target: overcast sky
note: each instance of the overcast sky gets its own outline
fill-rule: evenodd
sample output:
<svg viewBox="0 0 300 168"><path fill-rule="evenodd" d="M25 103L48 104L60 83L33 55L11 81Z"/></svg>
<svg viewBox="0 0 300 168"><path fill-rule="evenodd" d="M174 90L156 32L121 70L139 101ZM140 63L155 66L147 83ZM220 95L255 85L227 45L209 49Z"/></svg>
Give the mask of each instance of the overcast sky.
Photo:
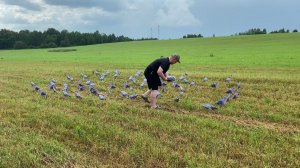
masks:
<svg viewBox="0 0 300 168"><path fill-rule="evenodd" d="M160 39L179 38L187 34L201 34L206 37L214 35L221 36L231 35L239 32L243 32L251 28L266 28L268 32L284 28L292 30L296 29L300 30L300 0L0 0L0 29L8 29L17 31L26 29L43 31L51 27L60 30L66 29L70 31L91 32L98 30L102 33L110 34L123 35L133 38L150 37L159 37Z"/></svg>

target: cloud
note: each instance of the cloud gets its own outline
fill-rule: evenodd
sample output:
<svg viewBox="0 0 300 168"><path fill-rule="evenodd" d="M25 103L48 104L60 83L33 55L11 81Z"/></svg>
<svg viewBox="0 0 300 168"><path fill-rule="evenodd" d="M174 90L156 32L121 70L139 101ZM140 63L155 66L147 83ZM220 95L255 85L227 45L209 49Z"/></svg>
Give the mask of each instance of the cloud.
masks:
<svg viewBox="0 0 300 168"><path fill-rule="evenodd" d="M41 11L42 9L42 7L38 4L40 3L36 3L39 1L33 0L0 0L0 2L2 2L8 5L17 6L21 7L28 10L37 11Z"/></svg>
<svg viewBox="0 0 300 168"><path fill-rule="evenodd" d="M62 6L64 6L72 8L91 8L95 7L97 8L101 8L107 11L118 11L124 9L125 5L125 1L123 0L44 0L45 3L49 5Z"/></svg>
<svg viewBox="0 0 300 168"><path fill-rule="evenodd" d="M199 26L201 22L200 21L200 20L196 18L190 9L193 4L193 0L179 0L175 1L171 0L165 0L162 7L158 10L157 15L156 21L159 25L168 26L182 27L187 26Z"/></svg>

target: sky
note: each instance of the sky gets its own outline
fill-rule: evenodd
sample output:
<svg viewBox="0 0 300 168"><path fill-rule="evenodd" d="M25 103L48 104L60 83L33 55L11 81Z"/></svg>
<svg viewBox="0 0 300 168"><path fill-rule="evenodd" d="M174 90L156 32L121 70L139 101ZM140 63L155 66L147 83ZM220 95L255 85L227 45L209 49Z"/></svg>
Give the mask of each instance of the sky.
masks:
<svg viewBox="0 0 300 168"><path fill-rule="evenodd" d="M95 32L97 29L100 33L122 35L132 38L147 38L172 39L181 38L187 34L200 34L205 37L218 36L227 36L246 31L252 28L266 28L268 32L283 28L291 30L295 29L300 30L300 0L0 0L0 29L7 29L16 31L25 30L31 30L43 31L49 28L54 28L60 31L63 30L85 32Z"/></svg>

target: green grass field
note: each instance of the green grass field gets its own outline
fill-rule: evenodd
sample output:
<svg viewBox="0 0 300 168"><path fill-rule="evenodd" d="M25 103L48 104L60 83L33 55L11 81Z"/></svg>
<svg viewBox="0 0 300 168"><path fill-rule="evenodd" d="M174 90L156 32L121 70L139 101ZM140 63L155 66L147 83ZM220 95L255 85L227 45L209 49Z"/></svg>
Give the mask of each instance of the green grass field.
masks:
<svg viewBox="0 0 300 168"><path fill-rule="evenodd" d="M64 52L51 52L47 49L19 50L0 50L0 167L300 167L300 33L284 34L222 37L213 38L169 40L129 42L75 47L76 51ZM135 100L123 98L119 95L125 81L138 70L142 71L154 59L174 53L180 53L182 63L173 65L168 72L178 77L187 72L187 79L196 81L196 86L191 87L187 84L179 83L186 89L178 104L172 100L180 93L168 83L167 90L157 101L163 108L158 110L151 110L148 105L139 98ZM85 72L107 98L104 102L97 97L82 91L83 101L76 100L73 94L71 98L64 98L61 93L63 83L67 82L76 91L76 82L69 82L65 76L71 75L77 80L84 82L79 74ZM237 82L241 82L238 100L230 102L214 111L207 110L202 107L203 103L213 103L224 96L229 87L236 87ZM120 70L120 76L116 81L117 88L109 95L107 89L112 80L114 69ZM48 94L48 99L44 99L32 89L30 82L34 82ZM51 79L56 79L59 93L54 93L46 87ZM95 69L102 73L109 70L110 74L102 83L94 73ZM219 82L219 86L216 90L209 87L213 81ZM231 84L224 83L224 79L232 74ZM134 92L142 94L146 89L141 90L134 86ZM203 76L210 78L208 82L202 83ZM138 84L142 83L143 77L138 77Z"/></svg>

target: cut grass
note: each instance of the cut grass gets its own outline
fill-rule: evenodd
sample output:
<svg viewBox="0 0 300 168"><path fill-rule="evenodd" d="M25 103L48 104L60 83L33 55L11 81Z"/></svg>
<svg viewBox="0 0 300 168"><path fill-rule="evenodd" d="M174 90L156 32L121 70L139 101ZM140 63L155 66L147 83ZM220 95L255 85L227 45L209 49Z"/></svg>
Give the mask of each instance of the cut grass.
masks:
<svg viewBox="0 0 300 168"><path fill-rule="evenodd" d="M0 70L0 167L299 167L300 119L300 92L299 48L293 45L300 41L300 34L286 35L247 36L205 39L194 39L121 43L80 47L76 47L77 51L55 53L44 50L1 51ZM181 83L185 89L185 93L177 104L172 99L179 95L179 91L168 84L167 91L157 100L162 110L152 110L141 99L131 100L122 98L119 94L125 81L138 70L143 70L146 64L163 54L169 54L177 48L184 61L170 68L170 73L178 77L187 71L189 80L196 80L196 87ZM76 80L84 81L79 77L81 72L86 73L107 97L106 101L101 101L96 97L83 92L84 99L80 101L73 98L63 98L61 92L63 83L67 81L72 89L76 89ZM236 85L240 80L241 84L239 99L230 102L216 111L202 109L202 103L213 103L225 95L227 89ZM114 68L120 70L120 76L116 81L117 87L109 97L106 89L111 82ZM31 81L35 83L49 94L48 99L43 99L30 86ZM101 72L110 70L111 74L102 83L93 71L97 69ZM58 94L53 93L46 86L53 77L57 82ZM233 81L229 84L222 81L229 75L233 75ZM208 86L214 81L219 82L219 87L215 90ZM70 74L76 79L71 83L65 78ZM147 89L139 90L135 85L134 89L139 95ZM208 76L209 81L205 83L201 82L203 76ZM289 60L290 54L294 57L293 61ZM138 84L143 80L139 77ZM248 59L244 60L240 55ZM289 50L290 53L283 52ZM208 56L213 53L213 57Z"/></svg>

